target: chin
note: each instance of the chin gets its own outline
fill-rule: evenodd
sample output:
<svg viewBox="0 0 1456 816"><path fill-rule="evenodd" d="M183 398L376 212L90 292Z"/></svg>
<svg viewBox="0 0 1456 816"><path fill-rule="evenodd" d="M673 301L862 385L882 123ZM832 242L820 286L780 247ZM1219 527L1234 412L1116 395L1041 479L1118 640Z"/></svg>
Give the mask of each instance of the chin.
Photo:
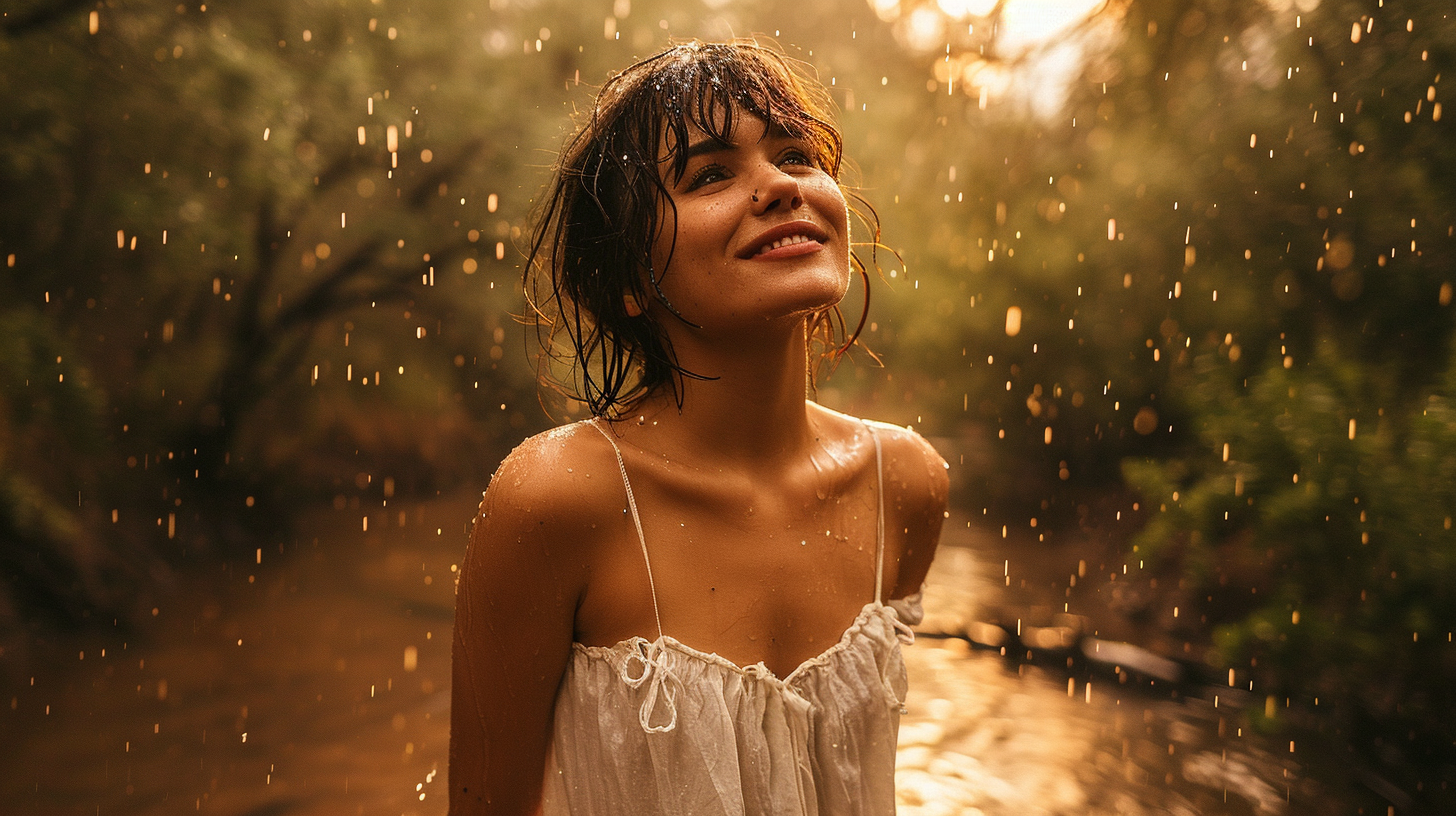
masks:
<svg viewBox="0 0 1456 816"><path fill-rule="evenodd" d="M846 296L848 289L848 278L840 276L835 279L824 279L815 283L818 285L807 285L796 293L795 302L790 308L790 314L799 317L830 309L838 305Z"/></svg>

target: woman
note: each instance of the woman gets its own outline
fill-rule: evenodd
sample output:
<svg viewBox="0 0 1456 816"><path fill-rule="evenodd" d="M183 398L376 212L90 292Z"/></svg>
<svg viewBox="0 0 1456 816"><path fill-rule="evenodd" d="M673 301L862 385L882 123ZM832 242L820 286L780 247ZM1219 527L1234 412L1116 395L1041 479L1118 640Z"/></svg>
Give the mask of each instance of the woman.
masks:
<svg viewBox="0 0 1456 816"><path fill-rule="evenodd" d="M452 813L853 814L893 814L894 749L906 680L898 646L918 617L918 591L932 560L947 499L946 465L922 438L906 430L847 417L806 400L815 348L832 336L852 270L847 202L838 181L840 143L822 87L798 74L780 54L749 43L705 44L693 42L641 62L611 80L562 156L536 231L528 271L543 319L570 340L575 389L595 417L528 439L501 464L482 503L457 590L450 776Z"/></svg>

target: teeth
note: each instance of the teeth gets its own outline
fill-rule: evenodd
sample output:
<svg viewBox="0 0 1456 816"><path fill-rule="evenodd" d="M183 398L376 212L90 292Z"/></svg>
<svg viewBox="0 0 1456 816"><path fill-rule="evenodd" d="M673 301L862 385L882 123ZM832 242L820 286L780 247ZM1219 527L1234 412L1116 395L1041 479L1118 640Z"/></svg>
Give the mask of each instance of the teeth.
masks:
<svg viewBox="0 0 1456 816"><path fill-rule="evenodd" d="M802 243L812 240L807 236L800 234L796 234L776 240L766 245L759 250L757 254L762 254L781 247Z"/></svg>

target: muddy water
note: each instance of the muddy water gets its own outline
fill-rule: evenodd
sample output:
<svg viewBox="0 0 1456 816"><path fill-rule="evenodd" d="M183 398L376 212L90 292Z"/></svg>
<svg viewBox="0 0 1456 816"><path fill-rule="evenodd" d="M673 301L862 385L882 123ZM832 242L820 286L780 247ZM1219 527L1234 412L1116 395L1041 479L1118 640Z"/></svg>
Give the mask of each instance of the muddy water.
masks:
<svg viewBox="0 0 1456 816"><path fill-rule="evenodd" d="M468 499L403 507L376 509L365 532L361 511L326 512L279 556L277 543L264 544L260 563L236 564L225 576L183 589L152 618L133 642L101 639L47 648L48 660L16 691L0 718L3 746L0 812L47 814L139 814L195 812L233 814L419 814L444 812L448 725L449 640L453 602L452 563L458 561L474 502Z"/></svg>
<svg viewBox="0 0 1456 816"><path fill-rule="evenodd" d="M1006 814L1260 814L1332 813L1336 803L1306 778L1285 744L1245 731L1238 709L1229 703L1230 690L1141 678L1127 667L1088 660L1073 646L1042 650L1036 661L986 645L988 621L1004 620L1012 631L1017 613L1030 620L1041 612L1015 606L1027 600L1026 593L1005 591L1004 561L991 562L987 553L1005 553L1001 543L953 522L927 587L927 617L916 645L906 653L912 686L900 738L898 785L902 816ZM1140 650L1124 649L1133 664L1154 657ZM1101 641L1109 652L1117 641Z"/></svg>
<svg viewBox="0 0 1456 816"><path fill-rule="evenodd" d="M454 577L475 499L464 497L370 512L343 510L321 513L294 541L262 543L260 556L178 590L136 634L37 644L32 668L6 694L0 713L0 814L437 814L445 812L450 628ZM1092 677L1091 684L1060 667L1019 663L962 638L1001 583L1000 564L986 569L980 532L953 522L928 588L927 635L907 651L912 691L903 725L898 782L902 814L1274 814L1318 811L1319 796L1299 780L1299 766L1276 746L1232 728L1211 699L1174 697Z"/></svg>

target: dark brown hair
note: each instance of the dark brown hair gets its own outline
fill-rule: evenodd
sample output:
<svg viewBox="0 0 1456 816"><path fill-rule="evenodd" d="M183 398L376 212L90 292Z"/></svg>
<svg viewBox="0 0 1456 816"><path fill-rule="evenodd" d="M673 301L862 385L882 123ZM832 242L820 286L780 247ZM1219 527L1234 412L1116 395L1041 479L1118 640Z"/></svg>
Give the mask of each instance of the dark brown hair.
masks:
<svg viewBox="0 0 1456 816"><path fill-rule="evenodd" d="M554 361L570 364L570 381L557 383L561 390L586 404L595 416L617 416L660 387L672 387L681 399L680 377L704 378L679 366L661 324L647 312L629 316L623 298L630 294L641 305L656 299L673 318L693 326L663 295L660 284L663 271L652 266L652 246L660 228L659 202L673 203L660 173L663 144L669 147L665 159L676 181L686 169L689 128L695 127L711 137L729 142L735 116L748 114L807 143L817 165L839 181L842 156L842 137L830 117L831 102L825 89L796 62L751 40L726 43L686 42L637 63L608 80L576 133L567 141L537 215L528 254L524 285L542 347L542 372ZM863 263L851 256L866 285L865 310L853 332L848 332L836 305L809 316L808 331L821 345L822 359L837 359L855 342L868 311L868 277ZM878 220L866 205L869 216L860 216L875 233L871 248L878 245Z"/></svg>

